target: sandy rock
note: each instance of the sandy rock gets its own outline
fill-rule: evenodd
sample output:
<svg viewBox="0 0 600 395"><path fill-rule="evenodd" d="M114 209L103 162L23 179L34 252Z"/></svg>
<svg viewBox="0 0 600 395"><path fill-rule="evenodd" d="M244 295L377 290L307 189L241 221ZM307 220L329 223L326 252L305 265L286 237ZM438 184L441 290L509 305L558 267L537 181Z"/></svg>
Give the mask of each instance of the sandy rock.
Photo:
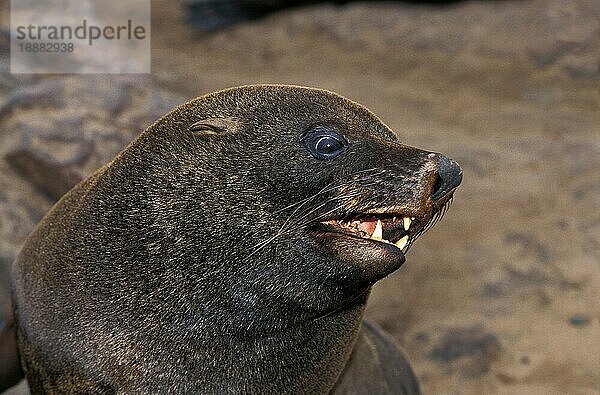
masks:
<svg viewBox="0 0 600 395"><path fill-rule="evenodd" d="M11 166L22 176L53 200L57 200L65 193L83 179L82 175L70 169L63 164L55 160L51 157L43 155L36 151L27 149L18 149L7 154L6 159Z"/></svg>
<svg viewBox="0 0 600 395"><path fill-rule="evenodd" d="M47 107L59 107L63 104L62 100L63 92L63 86L56 81L45 81L34 85L17 88L9 94L0 106L0 119L17 108L28 108L36 106Z"/></svg>
<svg viewBox="0 0 600 395"><path fill-rule="evenodd" d="M501 351L501 347L500 342L497 336L481 327L475 326L470 327L448 328L432 347L429 356L432 360L441 362L445 364L453 363L453 366L445 366L446 369L458 368L464 375L471 376L477 376L488 372L493 361L497 359Z"/></svg>

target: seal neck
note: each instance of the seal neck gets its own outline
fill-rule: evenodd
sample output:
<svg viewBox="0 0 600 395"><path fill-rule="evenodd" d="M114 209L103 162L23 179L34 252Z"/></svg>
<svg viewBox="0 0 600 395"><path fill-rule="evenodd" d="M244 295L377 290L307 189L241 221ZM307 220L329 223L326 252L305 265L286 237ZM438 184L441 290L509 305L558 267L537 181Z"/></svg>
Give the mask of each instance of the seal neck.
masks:
<svg viewBox="0 0 600 395"><path fill-rule="evenodd" d="M184 349L189 353L182 359L194 362L183 368L173 361L172 372L196 370L191 387L195 387L206 393L328 393L334 386L349 358L357 338L364 312L368 293L350 306L327 315L286 327L280 331L260 336L252 335L247 337L233 336L225 331L218 325L208 325L187 341ZM182 361L181 348L172 351L171 355ZM177 380L189 380L192 378L188 375Z"/></svg>

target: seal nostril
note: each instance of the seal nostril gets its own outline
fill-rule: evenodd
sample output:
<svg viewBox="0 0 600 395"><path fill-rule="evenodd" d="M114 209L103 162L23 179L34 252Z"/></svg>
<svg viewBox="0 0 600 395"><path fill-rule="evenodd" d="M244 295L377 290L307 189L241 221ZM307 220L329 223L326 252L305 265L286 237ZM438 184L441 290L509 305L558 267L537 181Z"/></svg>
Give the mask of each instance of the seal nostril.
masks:
<svg viewBox="0 0 600 395"><path fill-rule="evenodd" d="M435 154L438 162L438 173L432 192L432 199L436 200L442 197L455 188L462 182L462 170L456 161L452 160L441 154Z"/></svg>

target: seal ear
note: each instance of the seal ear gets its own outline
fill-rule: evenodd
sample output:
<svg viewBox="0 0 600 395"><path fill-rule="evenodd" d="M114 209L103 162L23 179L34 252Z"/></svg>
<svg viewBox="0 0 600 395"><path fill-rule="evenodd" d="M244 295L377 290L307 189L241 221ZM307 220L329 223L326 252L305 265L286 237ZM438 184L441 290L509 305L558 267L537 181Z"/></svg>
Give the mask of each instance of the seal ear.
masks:
<svg viewBox="0 0 600 395"><path fill-rule="evenodd" d="M196 122L189 126L188 130L197 135L214 135L226 133L230 133L235 132L238 126L238 122L236 120L229 118L208 118Z"/></svg>

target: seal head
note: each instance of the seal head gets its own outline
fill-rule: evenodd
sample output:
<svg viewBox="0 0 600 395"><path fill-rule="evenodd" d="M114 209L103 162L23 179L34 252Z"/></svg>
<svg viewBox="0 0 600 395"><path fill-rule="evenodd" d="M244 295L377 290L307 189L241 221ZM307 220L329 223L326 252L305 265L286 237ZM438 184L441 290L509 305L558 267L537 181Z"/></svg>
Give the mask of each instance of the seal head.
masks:
<svg viewBox="0 0 600 395"><path fill-rule="evenodd" d="M176 392L328 392L333 388L351 355L371 285L400 267L411 244L443 215L462 176L458 165L444 156L403 145L386 125L364 107L327 91L291 86L264 85L235 88L204 96L183 105L157 121L117 157L63 197L30 235L15 263L12 277L16 323L23 368L33 391L83 392L90 391L156 392L167 387Z"/></svg>

